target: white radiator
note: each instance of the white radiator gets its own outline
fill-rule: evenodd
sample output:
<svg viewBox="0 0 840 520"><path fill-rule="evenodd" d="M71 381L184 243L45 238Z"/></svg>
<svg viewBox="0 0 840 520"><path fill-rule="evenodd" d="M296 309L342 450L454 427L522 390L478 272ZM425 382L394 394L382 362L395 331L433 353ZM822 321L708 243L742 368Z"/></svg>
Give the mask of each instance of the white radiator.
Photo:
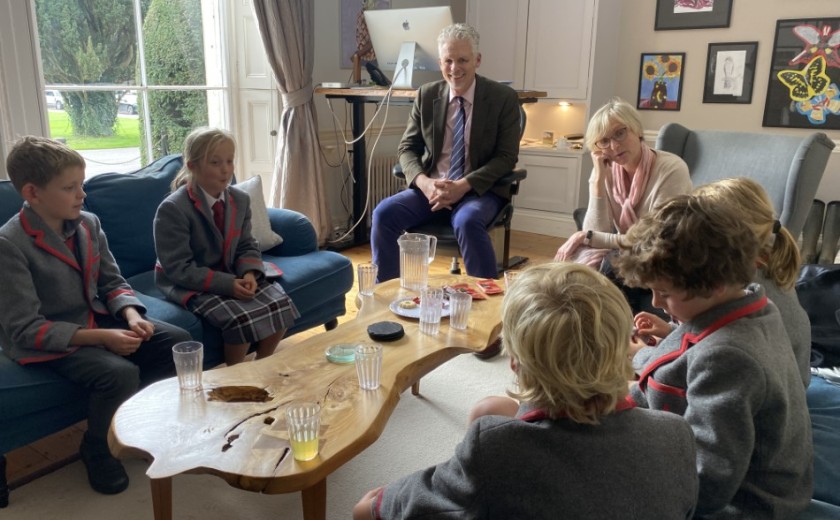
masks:
<svg viewBox="0 0 840 520"><path fill-rule="evenodd" d="M399 162L397 156L373 156L369 158L370 164L368 181L370 192L370 207L371 211L375 208L378 203L385 198L397 193L405 188L405 180L395 177L392 173L393 166Z"/></svg>

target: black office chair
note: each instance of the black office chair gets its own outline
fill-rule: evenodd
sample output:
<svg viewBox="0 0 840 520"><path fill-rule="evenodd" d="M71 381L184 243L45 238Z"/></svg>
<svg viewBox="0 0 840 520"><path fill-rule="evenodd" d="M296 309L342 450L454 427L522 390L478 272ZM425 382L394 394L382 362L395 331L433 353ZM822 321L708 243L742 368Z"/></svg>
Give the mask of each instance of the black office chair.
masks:
<svg viewBox="0 0 840 520"><path fill-rule="evenodd" d="M496 182L496 186L510 186L510 199L486 228L488 232L497 227L504 227L504 240L502 261L497 263L497 269L499 273L527 262L528 258L520 256L510 257L510 245L511 225L514 211L513 198L519 191L520 182L527 177L527 171L521 168L517 168L502 177ZM437 237L438 245L459 247L454 230L451 224L451 214L447 212L441 212L430 221L408 230L408 232L425 234ZM520 138L524 132L526 121L526 113L520 104ZM401 166L398 162L392 169L393 175L401 179L405 179Z"/></svg>

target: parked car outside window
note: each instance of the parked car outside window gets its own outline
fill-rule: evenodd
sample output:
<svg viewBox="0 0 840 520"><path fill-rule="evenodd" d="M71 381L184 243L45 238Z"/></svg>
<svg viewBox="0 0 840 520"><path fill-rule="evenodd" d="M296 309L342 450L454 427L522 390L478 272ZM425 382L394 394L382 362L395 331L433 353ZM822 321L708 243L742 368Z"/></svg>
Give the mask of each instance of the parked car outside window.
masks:
<svg viewBox="0 0 840 520"><path fill-rule="evenodd" d="M127 91L119 98L119 104L118 111L119 113L135 115L138 114L137 103L137 96L136 91Z"/></svg>
<svg viewBox="0 0 840 520"><path fill-rule="evenodd" d="M60 93L60 92L52 90L47 90L45 93L47 108L50 109L63 110L64 106L64 102L63 98Z"/></svg>

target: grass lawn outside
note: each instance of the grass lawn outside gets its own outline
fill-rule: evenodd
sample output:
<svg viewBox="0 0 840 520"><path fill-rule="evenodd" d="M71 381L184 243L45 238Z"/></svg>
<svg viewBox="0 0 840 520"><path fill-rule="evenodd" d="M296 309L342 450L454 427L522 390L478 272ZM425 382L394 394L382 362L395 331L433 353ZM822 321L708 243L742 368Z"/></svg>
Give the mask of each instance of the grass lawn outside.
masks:
<svg viewBox="0 0 840 520"><path fill-rule="evenodd" d="M138 116L118 114L114 135L107 137L77 137L73 135L72 126L67 112L60 110L49 110L48 113L51 138L65 138L68 146L75 150L87 150L121 148L135 148L140 146L140 132Z"/></svg>

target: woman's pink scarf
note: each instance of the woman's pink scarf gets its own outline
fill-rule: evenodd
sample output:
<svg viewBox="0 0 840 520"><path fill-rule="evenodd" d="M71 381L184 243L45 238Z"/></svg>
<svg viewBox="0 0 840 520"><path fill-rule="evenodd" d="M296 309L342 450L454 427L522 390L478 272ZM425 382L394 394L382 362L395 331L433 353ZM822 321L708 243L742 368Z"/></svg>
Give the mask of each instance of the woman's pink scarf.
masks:
<svg viewBox="0 0 840 520"><path fill-rule="evenodd" d="M646 190L655 160L655 153L642 141L641 146L641 159L634 172L626 172L630 175L625 174L624 168L616 163L612 163L612 184L611 195L616 204L620 207L620 213L616 215L615 208L611 207L612 216L619 233L624 234L637 220L635 208L641 200Z"/></svg>

